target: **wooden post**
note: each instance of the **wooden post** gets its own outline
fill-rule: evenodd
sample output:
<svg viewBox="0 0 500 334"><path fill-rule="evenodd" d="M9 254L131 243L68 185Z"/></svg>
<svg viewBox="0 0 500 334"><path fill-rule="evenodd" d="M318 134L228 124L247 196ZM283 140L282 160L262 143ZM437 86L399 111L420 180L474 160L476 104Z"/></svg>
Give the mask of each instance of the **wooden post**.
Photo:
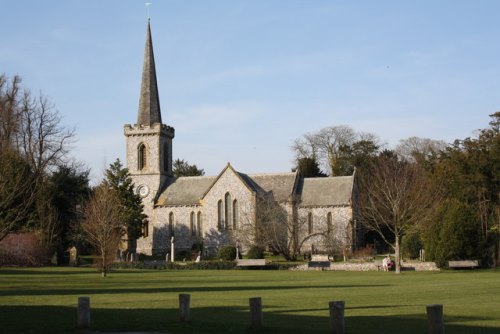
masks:
<svg viewBox="0 0 500 334"><path fill-rule="evenodd" d="M80 328L90 328L90 298L88 297L78 297L77 314L77 326Z"/></svg>
<svg viewBox="0 0 500 334"><path fill-rule="evenodd" d="M345 334L345 321L344 317L345 301L331 301L329 303L330 321L330 325L331 333L336 334Z"/></svg>
<svg viewBox="0 0 500 334"><path fill-rule="evenodd" d="M429 333L432 334L444 334L443 308L443 304L435 304L431 305L427 305L426 308L428 320L429 328Z"/></svg>
<svg viewBox="0 0 500 334"><path fill-rule="evenodd" d="M189 321L190 315L190 294L179 294L179 312L180 322L185 322Z"/></svg>
<svg viewBox="0 0 500 334"><path fill-rule="evenodd" d="M253 329L261 328L263 324L262 301L261 297L255 297L249 299L250 313L250 324Z"/></svg>

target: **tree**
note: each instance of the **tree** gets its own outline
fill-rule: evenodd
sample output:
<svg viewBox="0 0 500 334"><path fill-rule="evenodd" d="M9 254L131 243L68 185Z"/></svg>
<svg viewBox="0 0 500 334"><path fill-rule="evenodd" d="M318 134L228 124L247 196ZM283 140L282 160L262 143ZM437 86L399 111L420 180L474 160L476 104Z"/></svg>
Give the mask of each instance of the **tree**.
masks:
<svg viewBox="0 0 500 334"><path fill-rule="evenodd" d="M417 162L421 163L427 160L440 154L444 151L448 145L447 143L441 140L435 140L427 138L413 137L408 137L410 138L400 140L398 145L396 146L395 151L399 157L406 161L413 162Z"/></svg>
<svg viewBox="0 0 500 334"><path fill-rule="evenodd" d="M320 170L318 162L315 159L307 157L303 157L298 159L297 169L302 176L306 178L313 177L326 177L327 175Z"/></svg>
<svg viewBox="0 0 500 334"><path fill-rule="evenodd" d="M120 203L120 220L123 225L127 235L127 251L130 253L135 253L135 243L138 238L142 236L142 230L147 217L143 212L143 206L141 197L134 191L134 185L127 168L125 169L118 158L106 171L106 182L109 186L115 192Z"/></svg>
<svg viewBox="0 0 500 334"><path fill-rule="evenodd" d="M300 253L301 249L306 242L312 238L317 237L328 237L329 231L325 228L312 231L308 228L308 218L300 215L296 212L293 214L289 214L286 209L272 198L272 196L267 195L259 197L258 201L256 234L255 239L260 240L261 246L269 246L273 251L282 255L286 260L295 261Z"/></svg>
<svg viewBox="0 0 500 334"><path fill-rule="evenodd" d="M191 165L186 161L180 159L176 159L173 164L173 173L174 177L191 176L203 176L205 173L203 169L198 169L198 168L195 164Z"/></svg>
<svg viewBox="0 0 500 334"><path fill-rule="evenodd" d="M35 177L30 166L26 162L17 152L8 148L5 148L0 151L0 242L9 233L17 229L22 227L22 223L26 223L33 209L37 194L33 187Z"/></svg>
<svg viewBox="0 0 500 334"><path fill-rule="evenodd" d="M98 256L97 265L103 277L106 277L115 258L116 251L121 238L124 232L121 220L121 203L116 193L109 185L104 182L96 188L93 194L84 209L84 220L82 226L83 230Z"/></svg>
<svg viewBox="0 0 500 334"><path fill-rule="evenodd" d="M354 167L358 167L356 164L360 162L364 156L375 155L378 151L379 147L377 138L374 134L356 132L350 127L346 125L326 127L314 133L308 133L295 140L291 148L295 153L297 164L304 158L313 160L318 162L330 176L339 176L352 174Z"/></svg>
<svg viewBox="0 0 500 334"><path fill-rule="evenodd" d="M29 220L36 217L36 211L40 208L40 201L45 200L44 188L47 178L52 170L63 162L68 151L68 146L74 135L74 131L61 126L61 117L52 104L42 95L34 97L28 89L22 89L20 76L14 76L10 81L4 73L0 78L0 152L2 156L0 169L4 178L1 182L0 215L1 225L0 240L8 233L21 226L25 228L33 228L33 222ZM4 219L8 216L9 222ZM39 202L34 206L35 201Z"/></svg>
<svg viewBox="0 0 500 334"><path fill-rule="evenodd" d="M400 273L401 241L407 231L425 223L431 219L440 200L441 194L438 184L432 183L425 170L418 165L399 160L393 157L380 157L372 167L369 173L360 178L361 210L362 222L368 229L376 232L389 245L394 249L396 256L396 273ZM387 237L389 231L391 238Z"/></svg>

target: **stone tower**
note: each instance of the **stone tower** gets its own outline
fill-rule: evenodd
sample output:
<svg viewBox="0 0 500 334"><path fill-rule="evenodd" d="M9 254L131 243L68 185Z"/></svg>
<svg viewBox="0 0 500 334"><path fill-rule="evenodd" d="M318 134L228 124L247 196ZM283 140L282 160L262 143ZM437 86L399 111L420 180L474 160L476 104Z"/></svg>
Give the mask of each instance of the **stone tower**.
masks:
<svg viewBox="0 0 500 334"><path fill-rule="evenodd" d="M162 123L153 49L150 24L148 20L143 69L137 123L133 125L127 124L123 127L126 140L126 164L135 185L137 193L143 198L145 213L150 218L150 225L154 219L153 212L154 200L168 177L172 176L172 141L176 132L173 128ZM138 240L137 251L145 253L151 250L152 236L148 235ZM146 228L146 233L150 228Z"/></svg>

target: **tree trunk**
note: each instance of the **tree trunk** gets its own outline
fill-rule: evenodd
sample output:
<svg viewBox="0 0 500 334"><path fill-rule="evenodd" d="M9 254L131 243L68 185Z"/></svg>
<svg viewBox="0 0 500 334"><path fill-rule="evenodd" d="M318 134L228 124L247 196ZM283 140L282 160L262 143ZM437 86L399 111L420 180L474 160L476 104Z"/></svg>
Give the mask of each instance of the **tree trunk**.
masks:
<svg viewBox="0 0 500 334"><path fill-rule="evenodd" d="M396 235L395 240L395 272L396 274L400 274L401 270L401 266L400 259L401 258L400 251L400 236Z"/></svg>

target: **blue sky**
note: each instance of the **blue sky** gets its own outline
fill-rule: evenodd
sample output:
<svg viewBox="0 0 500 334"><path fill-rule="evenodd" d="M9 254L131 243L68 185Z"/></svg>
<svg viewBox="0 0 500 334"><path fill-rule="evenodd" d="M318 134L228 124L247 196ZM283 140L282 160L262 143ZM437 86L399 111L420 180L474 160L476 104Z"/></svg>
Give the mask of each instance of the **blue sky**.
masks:
<svg viewBox="0 0 500 334"><path fill-rule="evenodd" d="M249 173L289 171L294 163L290 145L295 138L326 126L347 124L359 131L376 133L391 148L401 139L416 136L451 141L473 135L475 129L486 127L491 113L500 110L500 1L421 1L233 0L152 0L151 21L163 122L175 127L174 158L182 158L205 169L207 175L216 175L229 161L238 170ZM117 158L124 159L123 124L136 122L147 18L144 0L37 1L33 0L0 1L0 71L10 76L21 74L25 87L48 96L63 116L65 126L75 126L78 134L71 154L91 168L94 180L98 179L106 166Z"/></svg>

